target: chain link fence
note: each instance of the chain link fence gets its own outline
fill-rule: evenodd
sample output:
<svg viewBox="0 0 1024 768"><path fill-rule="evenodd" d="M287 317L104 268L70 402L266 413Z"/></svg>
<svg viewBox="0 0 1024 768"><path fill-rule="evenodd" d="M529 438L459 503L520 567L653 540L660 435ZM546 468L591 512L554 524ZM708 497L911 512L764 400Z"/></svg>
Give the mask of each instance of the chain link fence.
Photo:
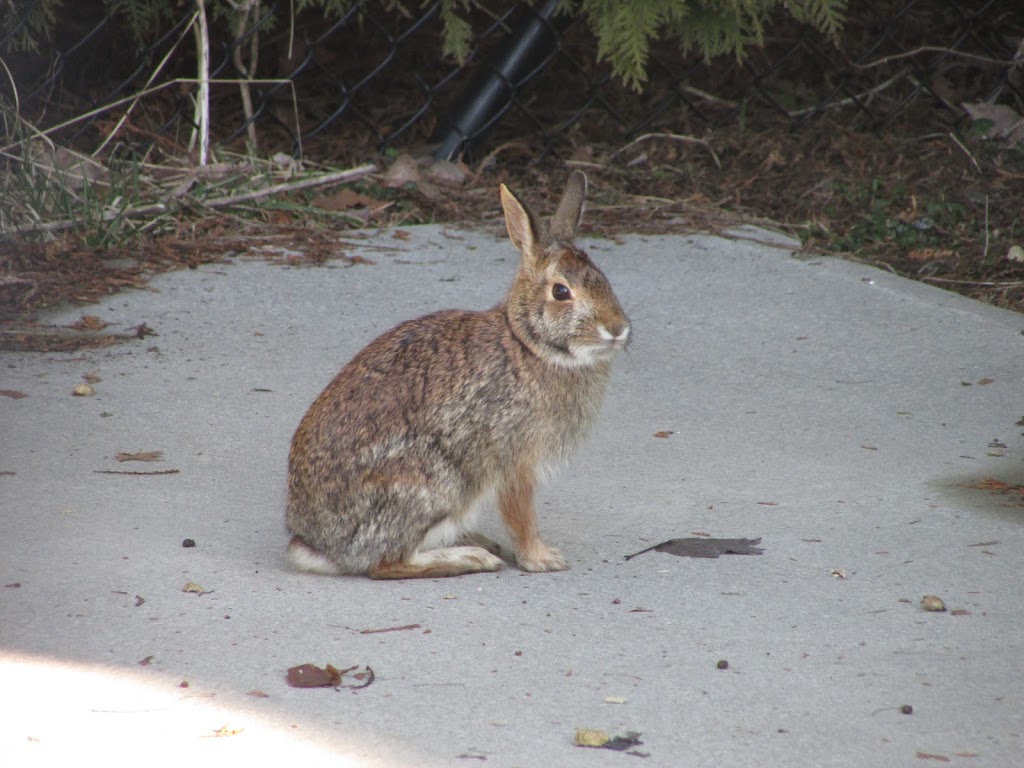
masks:
<svg viewBox="0 0 1024 768"><path fill-rule="evenodd" d="M470 11L475 35L469 56L463 64L442 60L440 5L363 0L339 18L309 11L292 17L287 3L264 3L262 15L245 20L213 19L209 34L211 133L216 146L230 151L289 154L324 161L354 162L388 149L429 148L439 155L484 154L509 141L524 144L534 158L572 155L584 142L622 145L652 132L699 136L730 123L799 130L826 113L870 131L912 120L938 131L956 130L968 116L963 104L1003 105L1024 114L1024 13L1016 0L865 0L850 5L848 25L835 43L787 18L769 28L765 47L750 50L744 60L681 55L670 43L653 46L643 92L627 89L595 55L597 42L582 20L568 21L552 13L557 2L513 3L497 14L480 1ZM188 3L144 49L127 35L119 1L66 3L48 44L35 53L16 52L12 44L25 34L39 3L28 1L6 14L0 40L5 72L0 74L0 102L56 141L90 152L113 145L141 156L184 155L195 149L200 48L195 8Z"/></svg>

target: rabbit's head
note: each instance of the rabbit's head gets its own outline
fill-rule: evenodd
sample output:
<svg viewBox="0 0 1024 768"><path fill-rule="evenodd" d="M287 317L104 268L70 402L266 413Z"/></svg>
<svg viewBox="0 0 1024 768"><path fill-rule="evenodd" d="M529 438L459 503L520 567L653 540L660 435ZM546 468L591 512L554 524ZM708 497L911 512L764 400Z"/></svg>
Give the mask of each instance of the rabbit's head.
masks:
<svg viewBox="0 0 1024 768"><path fill-rule="evenodd" d="M501 184L500 192L509 236L522 255L520 268L506 300L506 311L514 333L532 352L550 363L565 367L588 367L607 359L625 347L630 334L630 324L607 279L585 252L572 244L581 219L587 184L585 174L576 170L571 176L549 228L545 228L528 207Z"/></svg>

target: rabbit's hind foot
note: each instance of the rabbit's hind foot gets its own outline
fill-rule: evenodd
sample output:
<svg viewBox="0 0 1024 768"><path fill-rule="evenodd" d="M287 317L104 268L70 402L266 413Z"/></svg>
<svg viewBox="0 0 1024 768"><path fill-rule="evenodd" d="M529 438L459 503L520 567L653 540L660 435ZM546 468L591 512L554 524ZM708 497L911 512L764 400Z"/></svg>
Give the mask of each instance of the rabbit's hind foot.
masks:
<svg viewBox="0 0 1024 768"><path fill-rule="evenodd" d="M369 569L368 574L371 579L399 579L448 577L466 574L499 570L504 563L501 559L482 548L473 546L459 546L418 552L403 560L394 562L382 561Z"/></svg>

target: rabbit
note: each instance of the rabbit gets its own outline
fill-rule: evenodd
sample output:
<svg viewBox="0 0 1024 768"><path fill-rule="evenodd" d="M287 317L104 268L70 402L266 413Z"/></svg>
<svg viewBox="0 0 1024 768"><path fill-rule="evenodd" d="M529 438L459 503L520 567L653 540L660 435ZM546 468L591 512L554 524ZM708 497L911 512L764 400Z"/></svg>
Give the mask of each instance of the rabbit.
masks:
<svg viewBox="0 0 1024 768"><path fill-rule="evenodd" d="M287 501L288 557L297 569L324 574L365 574L374 579L443 577L501 569L508 551L470 531L478 507L493 494L513 545L515 565L528 572L567 570L567 559L541 539L533 500L539 475L568 457L588 432L603 400L613 357L628 344L630 323L605 276L572 241L580 224L587 184L586 176L578 170L572 174L548 229L503 183L499 190L509 238L521 254L520 266L504 302L486 311L444 310L398 324L360 351L314 401L294 433L289 456Z"/></svg>

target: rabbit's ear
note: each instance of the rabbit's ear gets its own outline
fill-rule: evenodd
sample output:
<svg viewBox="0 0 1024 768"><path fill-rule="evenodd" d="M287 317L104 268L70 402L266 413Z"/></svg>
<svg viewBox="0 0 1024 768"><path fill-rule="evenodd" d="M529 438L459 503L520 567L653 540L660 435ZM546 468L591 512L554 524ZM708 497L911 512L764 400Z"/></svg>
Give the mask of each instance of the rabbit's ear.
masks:
<svg viewBox="0 0 1024 768"><path fill-rule="evenodd" d="M504 210L506 226L510 238L513 243L521 252L525 258L536 258L536 255L543 246L543 237L542 230L532 212L522 203L515 196L505 185L501 183L500 188L501 202Z"/></svg>
<svg viewBox="0 0 1024 768"><path fill-rule="evenodd" d="M587 178L582 171L577 170L570 175L563 196L551 221L550 231L553 239L566 242L573 241L582 218L583 206L587 190Z"/></svg>

